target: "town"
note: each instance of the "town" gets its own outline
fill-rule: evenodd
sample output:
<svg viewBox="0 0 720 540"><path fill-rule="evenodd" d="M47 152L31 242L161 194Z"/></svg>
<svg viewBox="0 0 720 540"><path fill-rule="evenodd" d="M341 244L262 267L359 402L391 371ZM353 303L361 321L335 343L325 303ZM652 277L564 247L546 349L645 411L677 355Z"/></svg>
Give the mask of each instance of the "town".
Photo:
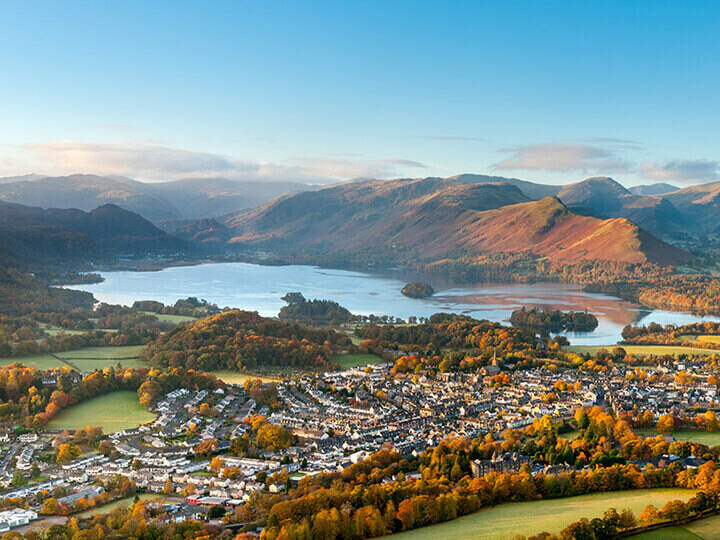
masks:
<svg viewBox="0 0 720 540"><path fill-rule="evenodd" d="M211 391L180 388L164 395L154 406L155 420L134 428L112 433L102 439L98 452L60 460L60 448L73 444L76 434L46 430L5 433L0 440L3 452L0 483L6 489L0 496L8 509L0 514L0 528L25 531L45 517L86 512L128 494L158 495L157 512L169 521L204 520L223 526L222 516L230 516L256 493L283 493L304 478L323 473L342 471L384 448L415 456L450 437L476 438L488 435L499 441L511 430L521 430L544 418L569 427L577 411L601 407L618 416L637 413L641 402L645 421L654 426L664 417L691 418L697 410L718 410L717 386L706 381L715 372L708 362L690 359L680 362L666 362L649 371L617 363L608 371L562 369L546 366L514 371L498 385L499 367L490 364L475 371L401 376L393 375L393 363L370 364L341 371L299 375L279 382L247 381L245 385L229 384ZM521 452L499 453L472 462L473 476L517 470L525 464L534 475L581 468L588 464L542 463ZM278 435L253 448L241 442L258 425L283 430L287 437ZM655 457L655 463L676 463L695 469L707 461L697 456L667 453ZM265 388L272 396L260 404L250 394ZM58 381L48 376L43 383L52 386ZM123 492L119 479L127 481Z"/></svg>

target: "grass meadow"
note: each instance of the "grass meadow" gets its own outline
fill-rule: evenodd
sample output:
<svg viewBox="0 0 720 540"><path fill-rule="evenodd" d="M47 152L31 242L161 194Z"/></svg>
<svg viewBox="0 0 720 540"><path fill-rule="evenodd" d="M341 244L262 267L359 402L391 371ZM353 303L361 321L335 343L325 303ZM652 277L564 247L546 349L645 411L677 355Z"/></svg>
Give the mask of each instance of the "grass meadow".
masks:
<svg viewBox="0 0 720 540"><path fill-rule="evenodd" d="M605 349L609 351L618 346L620 346L627 352L636 356L653 355L670 355L679 354L710 355L720 353L720 351L687 346L642 345L606 345L608 346L570 346L566 349L570 352L595 354L599 349Z"/></svg>
<svg viewBox="0 0 720 540"><path fill-rule="evenodd" d="M153 414L149 412L139 404L137 393L132 391L118 391L91 399L65 409L52 419L49 425L50 429L63 429L74 430L90 426L102 426L104 433L111 433L138 426L155 418Z"/></svg>
<svg viewBox="0 0 720 540"><path fill-rule="evenodd" d="M342 354L335 357L334 360L339 363L343 370L363 365L381 363L385 360L374 354L367 354L359 353L357 354Z"/></svg>
<svg viewBox="0 0 720 540"><path fill-rule="evenodd" d="M558 533L569 524L584 517L590 519L602 516L607 509L614 507L619 511L628 507L637 515L650 503L660 508L669 500L680 499L686 501L694 494L696 490L674 489L654 489L601 493L566 498L502 504L444 523L392 535L392 540L463 540L469 538L476 540L498 540L512 538L518 535L531 536L541 532Z"/></svg>
<svg viewBox="0 0 720 540"><path fill-rule="evenodd" d="M709 446L713 446L720 445L720 432L709 432L697 430L678 430L670 433L663 433L663 435L672 437L676 440L681 441L691 441ZM653 429L640 429L635 432L647 436L654 436L659 435L657 431Z"/></svg>

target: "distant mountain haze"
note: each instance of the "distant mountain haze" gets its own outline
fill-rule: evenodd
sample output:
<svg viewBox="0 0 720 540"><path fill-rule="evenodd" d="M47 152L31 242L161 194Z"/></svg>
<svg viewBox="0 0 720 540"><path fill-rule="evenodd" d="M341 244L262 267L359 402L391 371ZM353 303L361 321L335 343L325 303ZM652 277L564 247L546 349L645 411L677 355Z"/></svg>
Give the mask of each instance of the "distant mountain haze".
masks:
<svg viewBox="0 0 720 540"><path fill-rule="evenodd" d="M670 184L664 183L656 183L652 184L636 186L629 188L629 191L637 195L662 195L681 189L676 186Z"/></svg>
<svg viewBox="0 0 720 540"><path fill-rule="evenodd" d="M140 214L147 219L155 222L167 220L196 219L219 216L245 208L253 208L279 196L313 188L303 184L288 182L245 182L220 179L192 179L158 183L139 182L128 178L78 174L68 176L54 177L43 177L36 175L0 179L0 200L45 208L74 208L89 211L102 205L110 203Z"/></svg>
<svg viewBox="0 0 720 540"><path fill-rule="evenodd" d="M344 231L353 231L340 241L350 249L353 245L365 246L370 239L394 234L400 238L406 229L427 227L431 230L441 229L445 220L456 220L467 214L555 196L576 216L600 219L625 218L655 236L668 240L714 233L720 231L720 182L679 189L671 184L659 183L628 189L610 177L594 177L565 185L552 185L499 176L462 174L450 177L408 178L384 180L355 180L321 188L292 182L242 182L223 179L191 179L157 183L145 183L122 177L75 174L61 177L44 177L37 175L0 179L0 200L45 208L75 208L88 211L109 203L136 213L157 224L166 232L190 242L219 246L231 240L235 243L276 241L304 242L305 235L314 246L334 246Z"/></svg>

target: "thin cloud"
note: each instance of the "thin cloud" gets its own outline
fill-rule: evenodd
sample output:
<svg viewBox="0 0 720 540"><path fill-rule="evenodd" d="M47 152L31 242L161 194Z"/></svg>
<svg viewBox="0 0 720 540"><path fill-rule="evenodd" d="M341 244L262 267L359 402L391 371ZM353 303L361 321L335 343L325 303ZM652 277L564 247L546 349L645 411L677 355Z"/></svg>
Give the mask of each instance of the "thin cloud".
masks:
<svg viewBox="0 0 720 540"><path fill-rule="evenodd" d="M639 169L639 173L642 177L658 181L672 181L690 184L711 182L720 180L720 162L711 160L697 159L699 160L672 160L660 162L646 162L640 165Z"/></svg>
<svg viewBox="0 0 720 540"><path fill-rule="evenodd" d="M55 141L25 145L22 149L27 159L33 162L33 169L56 174L83 172L107 175L117 175L152 181L192 178L212 178L219 177L240 180L296 181L318 183L327 183L359 177L377 177L397 175L408 169L425 168L424 164L413 160L397 158L371 159L339 159L316 157L303 157L276 163L258 160L242 160L218 154L193 151L162 146L136 143L102 143L71 141Z"/></svg>
<svg viewBox="0 0 720 540"><path fill-rule="evenodd" d="M544 143L520 146L501 150L502 152L509 153L509 157L493 165L494 169L503 169L538 170L558 172L580 171L585 172L601 172L608 173L627 172L632 169L632 164L616 155L613 150L597 146L566 143Z"/></svg>
<svg viewBox="0 0 720 540"><path fill-rule="evenodd" d="M625 139L605 137L592 137L590 138L582 139L583 142L587 142L599 144L611 148L621 150L641 150L645 148L643 144L637 141Z"/></svg>
<svg viewBox="0 0 720 540"><path fill-rule="evenodd" d="M454 136L432 135L423 135L418 137L426 140L449 141L477 142L489 142L489 140L484 138L477 137L463 136Z"/></svg>

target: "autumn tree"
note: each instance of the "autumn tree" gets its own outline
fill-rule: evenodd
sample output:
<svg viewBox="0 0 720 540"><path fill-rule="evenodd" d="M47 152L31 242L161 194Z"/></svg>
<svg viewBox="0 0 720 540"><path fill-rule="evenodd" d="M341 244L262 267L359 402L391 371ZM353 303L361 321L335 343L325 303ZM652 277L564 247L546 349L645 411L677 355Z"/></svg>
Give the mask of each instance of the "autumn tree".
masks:
<svg viewBox="0 0 720 540"><path fill-rule="evenodd" d="M63 465L68 463L78 458L81 454L81 450L77 445L70 443L65 443L60 445L57 452L56 461L58 464Z"/></svg>

